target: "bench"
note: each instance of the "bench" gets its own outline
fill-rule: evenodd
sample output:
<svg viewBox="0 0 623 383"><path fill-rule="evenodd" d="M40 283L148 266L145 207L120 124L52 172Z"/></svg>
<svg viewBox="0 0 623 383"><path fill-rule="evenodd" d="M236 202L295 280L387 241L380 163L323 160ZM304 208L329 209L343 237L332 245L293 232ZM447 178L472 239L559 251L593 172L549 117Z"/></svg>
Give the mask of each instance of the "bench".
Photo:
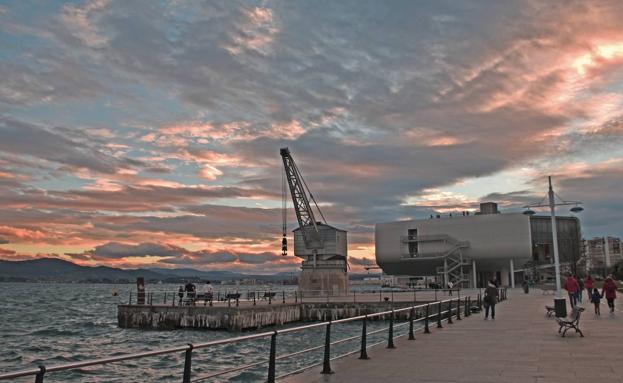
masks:
<svg viewBox="0 0 623 383"><path fill-rule="evenodd" d="M541 287L543 296L544 295L550 294L554 294L556 290L556 287L553 285L542 285Z"/></svg>
<svg viewBox="0 0 623 383"><path fill-rule="evenodd" d="M545 306L546 312L546 317L552 317L555 313L556 310L554 306L547 306L547 305Z"/></svg>
<svg viewBox="0 0 623 383"><path fill-rule="evenodd" d="M584 310L584 308L574 308L571 315L569 319L556 318L557 323L559 324L559 328L558 332L561 333L562 330L562 337L565 337L566 332L570 329L574 329L578 333L579 333L581 337L584 337L582 332L579 327L579 322L581 314Z"/></svg>
<svg viewBox="0 0 623 383"><path fill-rule="evenodd" d="M238 300L241 296L241 294L239 293L227 293L225 297L226 300Z"/></svg>
<svg viewBox="0 0 623 383"><path fill-rule="evenodd" d="M269 297L271 299L275 297L276 293L274 292L265 292L263 296L264 299L268 299Z"/></svg>

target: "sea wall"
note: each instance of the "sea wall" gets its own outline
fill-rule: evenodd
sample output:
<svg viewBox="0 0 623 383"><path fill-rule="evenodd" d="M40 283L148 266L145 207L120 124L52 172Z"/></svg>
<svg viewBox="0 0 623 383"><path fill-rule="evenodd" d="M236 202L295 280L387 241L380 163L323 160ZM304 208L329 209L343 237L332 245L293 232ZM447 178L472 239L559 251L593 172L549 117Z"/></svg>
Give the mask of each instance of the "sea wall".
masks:
<svg viewBox="0 0 623 383"><path fill-rule="evenodd" d="M172 306L118 305L118 325L122 328L129 328L163 330L168 330L180 328L198 328L237 331L273 326L302 321L319 321L334 320L392 310L392 304L388 302L368 303L343 303L304 303L282 304L266 306L224 307L196 306ZM408 310L396 314L397 319L406 319L409 314ZM394 303L393 308L409 307L411 303ZM423 312L417 310L416 317L422 316Z"/></svg>

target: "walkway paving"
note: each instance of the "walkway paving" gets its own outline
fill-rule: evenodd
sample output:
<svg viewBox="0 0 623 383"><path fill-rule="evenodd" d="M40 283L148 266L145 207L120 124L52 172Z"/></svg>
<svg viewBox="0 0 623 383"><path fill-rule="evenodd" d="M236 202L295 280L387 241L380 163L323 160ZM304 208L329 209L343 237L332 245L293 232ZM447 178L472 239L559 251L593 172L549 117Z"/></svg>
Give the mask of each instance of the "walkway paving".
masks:
<svg viewBox="0 0 623 383"><path fill-rule="evenodd" d="M580 322L585 338L570 330L564 339L557 334L558 327L553 319L545 317L544 305L553 303L552 295L543 296L539 290L526 295L518 290L509 291L509 299L497 306L498 311L495 321L484 321L481 313L438 329L432 326L430 335L418 333L414 342L402 338L397 341L395 349L387 349L381 346L369 350L370 360L358 360L356 355L333 361L332 368L335 373L331 375L321 375L318 367L284 380L289 383L346 382L417 382L428 383L459 382L482 383L496 382L513 383L542 383L596 382L623 383L623 312L619 306L615 315L609 315L606 301L602 301L602 316L594 316L592 304L584 303L585 310ZM623 299L619 298L616 305L621 306Z"/></svg>

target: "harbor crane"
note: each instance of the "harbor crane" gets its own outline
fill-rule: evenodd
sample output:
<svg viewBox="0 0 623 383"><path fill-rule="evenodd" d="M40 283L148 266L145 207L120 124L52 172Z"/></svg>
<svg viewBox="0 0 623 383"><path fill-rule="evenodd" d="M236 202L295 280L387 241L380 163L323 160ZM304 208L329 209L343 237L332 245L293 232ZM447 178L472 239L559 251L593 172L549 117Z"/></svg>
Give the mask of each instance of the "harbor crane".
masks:
<svg viewBox="0 0 623 383"><path fill-rule="evenodd" d="M287 239L287 189L289 189L298 223L298 228L294 230L294 255L303 259L299 289L308 291L329 292L335 295L347 293L348 289L347 266L347 232L328 225L324 216L301 174L288 148L280 148L280 154L283 160L284 170L282 181L282 215L283 221L282 256L288 255ZM312 202L323 221L318 221L311 203Z"/></svg>

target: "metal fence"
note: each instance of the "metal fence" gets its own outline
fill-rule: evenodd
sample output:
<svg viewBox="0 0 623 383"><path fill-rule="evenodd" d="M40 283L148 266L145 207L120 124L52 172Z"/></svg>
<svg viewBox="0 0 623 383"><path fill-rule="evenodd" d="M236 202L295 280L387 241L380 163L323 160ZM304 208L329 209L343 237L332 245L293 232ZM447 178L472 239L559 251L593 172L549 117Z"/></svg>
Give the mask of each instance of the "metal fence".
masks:
<svg viewBox="0 0 623 383"><path fill-rule="evenodd" d="M387 348L395 348L394 339L407 335L409 340L415 340L415 331L421 331L426 334L430 333L431 324L441 329L444 323L453 324L453 319L458 320L471 315L473 309L482 309L483 303L480 292L473 303L470 296L445 300L348 318L271 331L196 344L190 344L168 348L107 358L89 360L47 367L42 365L36 368L0 374L0 380L13 379L21 377L34 376L36 383L43 383L46 374L61 371L80 369L86 367L113 363L175 353L184 353L184 364L182 372L182 383L199 382L266 364L267 370L267 382L272 383L277 379L298 373L313 367L322 365L322 374L332 374L331 360L359 353L359 359L368 359L367 349L385 342L368 344L367 336L387 331ZM268 358L262 361L243 365L201 376L192 377L192 363L193 351L222 345L242 342L261 338L270 338L270 349ZM277 348L279 335L296 332L319 327L325 327L324 345L309 348L287 354L277 355ZM289 371L277 377L276 361L292 357L324 348L322 361L294 371ZM333 326L356 321L361 321L361 335L336 340L332 339L331 330ZM331 347L338 344L360 339L360 345L356 350L332 357ZM388 318L389 325L380 329L367 332L367 321L374 318ZM409 311L408 320L399 324L395 323L396 314ZM396 329L408 325L408 332L397 336L393 333ZM500 302L507 299L507 289L499 289ZM425 313L422 317L416 318L416 309ZM424 322L423 326L417 329L414 327L416 322Z"/></svg>
<svg viewBox="0 0 623 383"><path fill-rule="evenodd" d="M448 297L455 296L460 297L461 289L450 289L369 289L358 291L353 291L346 295L335 295L323 290L309 290L305 291L295 290L247 290L243 291L231 290L221 290L210 293L196 292L182 292L174 290L157 290L145 291L141 299L136 293L130 292L127 301L127 305L146 305L169 306L200 305L209 306L216 304L225 304L238 306L242 301L254 305L279 303L284 304L288 303L321 302L331 303L336 302L374 302L378 296L378 302L416 302L419 294L420 299L437 301L441 297Z"/></svg>

